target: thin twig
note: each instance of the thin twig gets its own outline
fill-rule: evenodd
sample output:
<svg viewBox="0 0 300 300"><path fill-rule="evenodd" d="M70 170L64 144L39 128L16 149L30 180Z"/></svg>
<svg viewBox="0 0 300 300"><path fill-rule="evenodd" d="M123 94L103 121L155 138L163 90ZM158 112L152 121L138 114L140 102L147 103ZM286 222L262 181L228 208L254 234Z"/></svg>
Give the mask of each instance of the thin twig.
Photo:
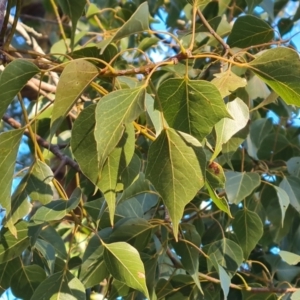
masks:
<svg viewBox="0 0 300 300"><path fill-rule="evenodd" d="M34 136L36 140L37 143L42 147L49 150L51 152L59 159L62 161L64 161L66 165L68 165L78 172L81 173L81 171L78 164L68 156L61 152L60 147L59 145L52 144L43 139L42 137L36 134ZM6 114L1 119L12 127L16 129L22 128L21 124L11 117ZM29 137L30 137L30 135L28 129L25 129L24 134Z"/></svg>

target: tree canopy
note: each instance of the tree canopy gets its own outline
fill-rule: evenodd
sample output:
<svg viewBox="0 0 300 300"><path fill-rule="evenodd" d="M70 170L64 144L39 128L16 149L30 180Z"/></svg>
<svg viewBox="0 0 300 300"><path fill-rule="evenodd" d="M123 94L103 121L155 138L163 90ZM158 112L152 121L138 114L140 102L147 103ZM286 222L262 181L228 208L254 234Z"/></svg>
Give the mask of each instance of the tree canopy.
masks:
<svg viewBox="0 0 300 300"><path fill-rule="evenodd" d="M292 40L300 13L288 0L157 0L7 0L0 0L0 58L2 63L0 78L0 113L2 118L0 138L0 170L1 204L3 215L0 237L0 294L9 289L14 296L26 300L55 299L137 299L165 300L216 299L300 299L300 142L299 138L300 64L297 42ZM26 143L29 153L20 151Z"/></svg>

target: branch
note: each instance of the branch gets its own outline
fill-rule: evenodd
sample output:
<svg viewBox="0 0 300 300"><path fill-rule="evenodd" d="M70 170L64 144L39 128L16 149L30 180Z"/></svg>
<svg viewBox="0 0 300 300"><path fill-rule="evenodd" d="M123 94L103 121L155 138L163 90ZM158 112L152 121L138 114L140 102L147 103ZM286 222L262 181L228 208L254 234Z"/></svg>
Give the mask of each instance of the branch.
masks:
<svg viewBox="0 0 300 300"><path fill-rule="evenodd" d="M35 133L35 138L38 144L44 148L49 150L51 152L59 159L67 165L68 165L77 171L77 172L81 173L81 171L78 164L68 156L61 152L59 145L55 145L50 143L45 140L40 136L36 134ZM2 118L2 120L11 126L16 129L22 128L21 124L11 117L9 117L6 113ZM25 129L24 134L28 137L30 137L28 129Z"/></svg>

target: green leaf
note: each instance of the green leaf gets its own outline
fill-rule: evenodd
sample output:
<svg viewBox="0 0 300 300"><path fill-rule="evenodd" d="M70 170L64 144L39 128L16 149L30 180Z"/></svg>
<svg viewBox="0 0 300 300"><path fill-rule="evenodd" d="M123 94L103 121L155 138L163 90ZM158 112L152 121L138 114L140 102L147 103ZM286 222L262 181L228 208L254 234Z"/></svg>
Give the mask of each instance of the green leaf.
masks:
<svg viewBox="0 0 300 300"><path fill-rule="evenodd" d="M279 253L279 254L284 261L290 265L295 265L299 263L300 261L300 256L291 252L281 250Z"/></svg>
<svg viewBox="0 0 300 300"><path fill-rule="evenodd" d="M281 211L281 215L282 225L283 227L284 222L285 214L288 207L290 203L289 197L285 190L284 190L280 187L275 186L273 185L274 189L275 188L279 202L280 207Z"/></svg>
<svg viewBox="0 0 300 300"><path fill-rule="evenodd" d="M196 285L198 286L199 290L201 290L200 284L198 276L199 262L199 252L197 249L201 243L201 238L196 230L194 225L190 224L180 224L180 230L182 235L181 239L177 242L172 243L173 246L177 255L178 255L182 258L180 260L185 270L192 276L194 280ZM190 243L194 244L193 247Z"/></svg>
<svg viewBox="0 0 300 300"><path fill-rule="evenodd" d="M31 78L40 72L39 68L36 65L29 61L24 59L16 59L9 63L1 74L0 81L0 113L1 119L5 112L6 112L7 108L17 94L25 85Z"/></svg>
<svg viewBox="0 0 300 300"><path fill-rule="evenodd" d="M231 272L235 272L240 266L243 261L243 254L242 250L239 245L232 241L228 239L224 238L224 239L213 242L210 246L208 250L209 260L207 260L208 270L212 270L211 269L213 265L217 271L218 269L218 265L222 266L226 271Z"/></svg>
<svg viewBox="0 0 300 300"><path fill-rule="evenodd" d="M37 265L30 265L28 266L24 266L21 268L16 272L14 274L11 278L11 289L14 295L15 296L22 299L26 300L30 300L32 295L41 282L45 280L46 276L45 272L42 268Z"/></svg>
<svg viewBox="0 0 300 300"><path fill-rule="evenodd" d="M218 271L220 279L220 283L224 294L225 299L227 299L227 295L228 297L231 282L231 278L230 277L221 265L218 264Z"/></svg>
<svg viewBox="0 0 300 300"><path fill-rule="evenodd" d="M224 188L226 179L225 176L222 166L215 162L210 162L212 163L209 163L207 168L206 169L206 180L209 184L211 188L215 189L220 188Z"/></svg>
<svg viewBox="0 0 300 300"><path fill-rule="evenodd" d="M71 140L71 144L72 152L78 163L82 172L91 182L96 183L98 179L99 170L98 169L97 146L94 135L95 123L95 114L96 104L92 104L83 110L75 121L73 126Z"/></svg>
<svg viewBox="0 0 300 300"><path fill-rule="evenodd" d="M298 177L290 176L284 177L286 176L284 176L282 181L280 182L279 187L283 189L287 194L289 198L290 203L299 213L300 211L300 180Z"/></svg>
<svg viewBox="0 0 300 300"><path fill-rule="evenodd" d="M243 173L229 171L225 173L226 179L225 189L229 202L236 204L237 204L252 193L260 184L261 180L259 175L260 174L247 172Z"/></svg>
<svg viewBox="0 0 300 300"><path fill-rule="evenodd" d="M226 107L218 89L211 83L206 81L182 79L180 78L173 78L165 81L161 84L158 90L158 97L164 116L170 127L187 133L202 141L204 137L210 133L214 125L225 117L230 117L226 109ZM157 103L156 108L158 109L159 105Z"/></svg>
<svg viewBox="0 0 300 300"><path fill-rule="evenodd" d="M104 164L102 171L100 180L97 185L103 193L109 209L110 219L112 226L114 223L114 217L116 205L116 196L117 190L116 190L119 177L124 169L121 167L127 167L132 159L134 153L135 143L135 135L134 128L132 124L128 124L118 144L114 150L108 155L107 159Z"/></svg>
<svg viewBox="0 0 300 300"><path fill-rule="evenodd" d="M232 217L228 203L225 198L226 197L219 197L214 190L210 187L209 182L205 182L205 185L209 193L209 195L212 200L217 207L221 210L225 212L232 218Z"/></svg>
<svg viewBox="0 0 300 300"><path fill-rule="evenodd" d="M79 188L75 189L69 200L56 200L51 202L46 205L39 208L38 209L32 218L33 221L37 223L43 223L49 221L60 220L68 213L72 210L76 208L78 205L82 196L82 194Z"/></svg>
<svg viewBox="0 0 300 300"><path fill-rule="evenodd" d="M206 162L205 155L200 143L191 136L182 133L169 128L162 131L156 140L151 145L148 156L148 162L146 172L146 178L150 180L161 197L168 210L171 219L173 224L175 238L177 241L178 229L178 225L183 214L185 205L191 201L198 191L204 184L204 175L203 168L205 168Z"/></svg>
<svg viewBox="0 0 300 300"><path fill-rule="evenodd" d="M74 37L78 20L82 15L86 2L85 0L58 0L59 5L62 9L63 13L70 17L72 24L72 40L71 47L73 50L74 42Z"/></svg>
<svg viewBox="0 0 300 300"><path fill-rule="evenodd" d="M245 103L241 99L237 98L233 101L228 103L226 106L233 119L225 118L220 121L215 125L216 137L216 142L215 151L212 157L211 156L211 161L215 159L222 150L222 145L228 142L233 135L235 134L247 125L249 118L249 110Z"/></svg>
<svg viewBox="0 0 300 300"><path fill-rule="evenodd" d="M38 250L40 255L44 259L46 263L45 265L47 265L50 272L48 273L53 274L55 265L55 250L51 244L41 239L37 239L36 243L35 244L36 250Z"/></svg>
<svg viewBox="0 0 300 300"><path fill-rule="evenodd" d="M233 73L229 68L228 70L222 73L216 73L214 74L215 78L211 81L217 88L221 94L222 98L226 97L239 88L244 87L247 85L247 80L244 78L242 78Z"/></svg>
<svg viewBox="0 0 300 300"><path fill-rule="evenodd" d="M11 279L14 273L19 270L22 266L23 265L21 257L16 257L4 263L0 264L0 295L7 289L9 288L11 283Z"/></svg>
<svg viewBox="0 0 300 300"><path fill-rule="evenodd" d="M4 132L0 133L0 174L3 174L0 178L1 194L1 205L6 211L6 215L8 218L8 222L4 223L5 226L9 227L9 228L15 236L16 233L12 219L9 218L13 212L11 210L11 188L13 180L14 170L16 160L20 142L24 131L24 129L19 129L15 130L11 130Z"/></svg>
<svg viewBox="0 0 300 300"><path fill-rule="evenodd" d="M124 242L117 242L110 244L103 244L105 248L103 253L105 263L110 274L116 279L124 283L130 287L139 291L143 293L145 297L149 299L149 295L148 290L146 285L145 274L144 266L141 260L139 253L135 248L128 244Z"/></svg>
<svg viewBox="0 0 300 300"><path fill-rule="evenodd" d="M287 166L287 169L290 175L297 176L295 177L300 177L300 157L296 156L291 158L286 162Z"/></svg>
<svg viewBox="0 0 300 300"><path fill-rule="evenodd" d="M20 222L15 225L16 230L16 234L14 235L7 229L3 227L2 228L0 234L0 262L1 264L14 258L22 254L22 253L30 244L30 238L28 235L28 229L27 224L24 220Z"/></svg>
<svg viewBox="0 0 300 300"><path fill-rule="evenodd" d="M102 170L104 164L107 158L117 145L122 137L124 130L124 125L133 122L144 110L145 91L144 87L143 87L114 91L105 96L98 102L96 110L96 125L94 133L97 145L98 157L99 170Z"/></svg>
<svg viewBox="0 0 300 300"><path fill-rule="evenodd" d="M252 61L249 65L252 71L274 90L287 104L291 104L295 105L300 106L300 87L299 83L300 73L300 63L298 53L290 48L279 47L277 48L270 49L264 52Z"/></svg>
<svg viewBox="0 0 300 300"><path fill-rule="evenodd" d="M149 15L148 4L149 3L145 2L141 4L130 18L123 26L119 28L115 34L109 38L106 39L98 44L98 46L101 50L101 54L103 53L105 49L109 44L113 42L121 39L130 35L146 31L150 30L149 29Z"/></svg>
<svg viewBox="0 0 300 300"><path fill-rule="evenodd" d="M52 275L42 282L35 291L30 300L52 299L50 300L64 300L68 299L73 300L85 300L86 298L85 289L82 283L73 275L68 271L64 270L56 273Z"/></svg>
<svg viewBox="0 0 300 300"><path fill-rule="evenodd" d="M98 74L99 72L96 66L89 62L85 60L80 59L71 61L65 68L62 73L58 84L56 94L56 98L54 102L53 111L51 121L51 128L50 133L51 137L55 134L62 122L77 100L92 81Z"/></svg>
<svg viewBox="0 0 300 300"><path fill-rule="evenodd" d="M298 290L292 294L290 299L293 300L298 300L300 297L300 290Z"/></svg>
<svg viewBox="0 0 300 300"><path fill-rule="evenodd" d="M161 113L157 110L154 109L154 99L148 94L146 94L145 101L146 110L148 114L155 129L156 136L158 136L163 128L162 119Z"/></svg>
<svg viewBox="0 0 300 300"><path fill-rule="evenodd" d="M263 118L259 119L258 119L251 123L250 130L250 137L252 141L257 148L259 148L264 138L268 136L273 128L273 126L272 119L268 118L269 119Z"/></svg>
<svg viewBox="0 0 300 300"><path fill-rule="evenodd" d="M20 219L27 215L30 211L32 206L31 205L28 198L29 197L31 201L38 201L44 204L49 203L53 198L53 192L50 183L53 177L53 173L49 166L42 162L38 160L31 166L29 171L22 179L12 196L11 203L11 212L7 215L6 220L8 222L10 221L14 224Z"/></svg>
<svg viewBox="0 0 300 300"><path fill-rule="evenodd" d="M48 225L49 226L44 226L39 235L39 237L46 241L47 242L52 245L55 250L55 253L61 258L66 260L67 259L67 255L66 248L65 244L62 238L58 233L52 226Z"/></svg>
<svg viewBox="0 0 300 300"><path fill-rule="evenodd" d="M244 48L253 46L269 42L274 38L274 32L272 27L268 23L261 19L251 15L247 15L245 16L239 16L235 22L232 29L227 42L230 47Z"/></svg>
<svg viewBox="0 0 300 300"><path fill-rule="evenodd" d="M255 247L263 234L263 224L261 220L258 215L254 212L245 208L242 210L238 211L232 223L233 230L236 235L239 244L243 251L244 255L244 259L247 260L251 252Z"/></svg>
<svg viewBox="0 0 300 300"><path fill-rule="evenodd" d="M90 288L94 286L109 276L103 257L104 248L98 235L94 235L90 240L85 250L82 260L82 264L79 278L85 286L85 288Z"/></svg>

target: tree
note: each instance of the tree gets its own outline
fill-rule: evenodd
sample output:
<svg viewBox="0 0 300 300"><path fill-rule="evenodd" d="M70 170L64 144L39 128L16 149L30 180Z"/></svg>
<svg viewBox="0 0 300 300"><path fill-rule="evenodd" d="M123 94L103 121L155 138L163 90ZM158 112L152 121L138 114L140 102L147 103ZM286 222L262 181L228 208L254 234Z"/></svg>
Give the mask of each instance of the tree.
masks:
<svg viewBox="0 0 300 300"><path fill-rule="evenodd" d="M242 0L223 1L177 0L172 1L62 0L32 1L8 0L7 12L0 14L2 71L0 79L0 109L3 123L0 141L1 205L5 214L0 235L0 292L10 288L15 296L24 299L92 299L98 293L109 299L242 299L299 299L300 227L300 148L298 119L300 100L300 69L299 54L288 33L293 32L295 23L300 17L299 10L292 12L291 18L281 18L289 1L278 2ZM19 145L25 143L23 136L28 136L29 155L18 156ZM19 178L19 183L11 195L11 189L14 178ZM6 1L0 0L0 11L4 12ZM8 13L15 6L14 18ZM258 13L257 5L263 8L263 13Z"/></svg>

